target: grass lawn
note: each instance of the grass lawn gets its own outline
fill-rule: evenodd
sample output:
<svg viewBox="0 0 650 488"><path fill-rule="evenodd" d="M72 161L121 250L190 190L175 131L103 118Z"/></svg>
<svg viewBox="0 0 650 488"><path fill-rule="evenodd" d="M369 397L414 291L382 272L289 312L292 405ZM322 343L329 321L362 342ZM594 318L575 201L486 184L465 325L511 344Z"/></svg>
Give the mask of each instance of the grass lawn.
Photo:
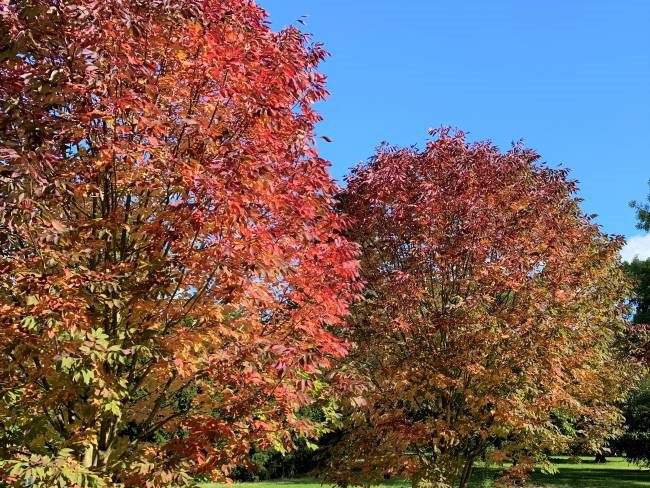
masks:
<svg viewBox="0 0 650 488"><path fill-rule="evenodd" d="M582 458L582 463L571 463L565 458L554 459L560 472L554 475L547 475L537 472L533 474L527 486L531 488L535 487L554 488L650 488L650 471L640 470L637 466L628 464L623 458L608 458L608 462L604 464L597 464L593 462L593 458ZM232 488L321 488L319 480L309 479L292 479L286 480L246 483L236 483ZM470 488L482 488L491 486L490 481L497 477L497 469L479 468L475 470ZM411 487L409 482L395 480L379 486L383 488L392 488ZM205 488L224 488L224 485L212 484L208 483L201 486Z"/></svg>
<svg viewBox="0 0 650 488"><path fill-rule="evenodd" d="M556 459L556 465L560 472L552 476L536 472L531 478L531 484L541 486L568 488L633 488L650 487L650 471L642 470L636 465L630 464L621 458L609 458L607 463L602 464L594 463L593 456L589 458L583 458L582 463L572 463L565 459Z"/></svg>

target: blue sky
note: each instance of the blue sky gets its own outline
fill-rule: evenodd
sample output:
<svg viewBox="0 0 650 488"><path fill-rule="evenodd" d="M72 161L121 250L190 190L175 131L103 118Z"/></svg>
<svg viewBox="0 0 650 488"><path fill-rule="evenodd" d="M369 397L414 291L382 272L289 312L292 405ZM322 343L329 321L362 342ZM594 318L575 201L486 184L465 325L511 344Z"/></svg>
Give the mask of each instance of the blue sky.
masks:
<svg viewBox="0 0 650 488"><path fill-rule="evenodd" d="M332 97L318 107L325 119L317 131L332 138L333 143L319 142L321 154L332 162L332 173L339 181L354 163L367 158L381 140L400 145L421 144L427 139L427 128L453 124L469 133L470 139L490 139L504 149L519 138L538 151L549 164L571 167L573 177L579 180L585 211L596 214L606 232L638 237L643 233L635 228L634 215L627 202L646 197L650 175L650 0L469 0L458 2L423 0L257 0L269 13L275 29L293 23L323 42L332 56L322 65ZM304 14L305 26L295 23ZM650 254L650 236L646 244Z"/></svg>

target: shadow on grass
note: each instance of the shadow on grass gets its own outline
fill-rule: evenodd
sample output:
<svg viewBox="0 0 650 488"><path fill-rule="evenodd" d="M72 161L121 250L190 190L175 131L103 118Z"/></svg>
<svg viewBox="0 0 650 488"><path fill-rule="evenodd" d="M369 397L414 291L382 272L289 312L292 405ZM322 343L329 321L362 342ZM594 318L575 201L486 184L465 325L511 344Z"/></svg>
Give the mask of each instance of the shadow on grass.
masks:
<svg viewBox="0 0 650 488"><path fill-rule="evenodd" d="M546 475L539 473L535 473L531 478L531 483L544 484L564 485L574 488L629 488L646 487L650 486L650 473L637 470L629 470L598 468L587 468L564 470L560 468L560 472L554 475Z"/></svg>
<svg viewBox="0 0 650 488"><path fill-rule="evenodd" d="M641 470L619 458L603 464L585 458L579 463L575 463L575 459L558 458L553 460L560 471L553 475L534 472L525 487L531 488L650 488L650 470ZM284 479L251 483L237 483L233 488L332 488L328 483L322 485L318 479L310 478L299 478L295 479ZM492 481L500 477L502 470L497 468L477 467L472 477L470 488L492 487ZM402 479L391 479L383 482L378 488L410 488L410 481ZM228 485L212 484L208 483L201 486L205 488L228 488Z"/></svg>
<svg viewBox="0 0 650 488"><path fill-rule="evenodd" d="M555 474L547 474L536 472L532 474L526 486L532 487L567 488L650 488L650 472L633 469L607 468L595 463L591 465L582 462L577 468L574 464L571 469L564 469L559 465L559 472ZM477 469L472 479L472 488L477 488L485 486L486 481L493 481L499 477L499 470L483 468Z"/></svg>

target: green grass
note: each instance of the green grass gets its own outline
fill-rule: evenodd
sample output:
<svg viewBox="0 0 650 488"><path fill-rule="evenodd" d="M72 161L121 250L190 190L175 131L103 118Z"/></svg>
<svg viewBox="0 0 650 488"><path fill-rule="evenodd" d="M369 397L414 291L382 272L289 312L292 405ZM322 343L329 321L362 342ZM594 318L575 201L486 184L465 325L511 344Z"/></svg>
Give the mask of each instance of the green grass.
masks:
<svg viewBox="0 0 650 488"><path fill-rule="evenodd" d="M592 458L583 458L581 463L570 462L567 458L555 458L554 460L559 472L553 475L544 474L540 472L535 472L526 486L531 488L535 487L554 488L650 488L650 471L642 470L620 458L609 458L607 463L601 464L594 463ZM268 481L247 483L236 483L232 488L321 488L321 483L314 479L291 479L285 480ZM490 481L498 477L498 470L490 468L477 468L472 479L471 488L481 488L490 486ZM397 480L384 483L380 488L400 488L410 486L409 482L401 480ZM205 488L224 488L224 485L212 484L208 483L201 486Z"/></svg>
<svg viewBox="0 0 650 488"><path fill-rule="evenodd" d="M529 482L533 486L539 486L557 488L637 488L650 487L650 471L640 470L638 466L630 464L621 458L609 458L608 462L603 464L594 463L593 458L583 458L581 463L572 463L565 458L555 459L555 464L560 472L554 475L545 475L536 471Z"/></svg>

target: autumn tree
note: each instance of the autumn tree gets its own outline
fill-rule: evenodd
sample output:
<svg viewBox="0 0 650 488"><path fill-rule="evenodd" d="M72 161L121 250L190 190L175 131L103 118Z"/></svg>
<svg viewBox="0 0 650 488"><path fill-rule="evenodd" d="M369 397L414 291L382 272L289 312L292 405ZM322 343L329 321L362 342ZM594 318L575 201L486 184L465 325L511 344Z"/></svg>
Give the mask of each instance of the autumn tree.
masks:
<svg viewBox="0 0 650 488"><path fill-rule="evenodd" d="M264 12L251 0L69 0L1 0L0 9L0 387L0 473L6 483L18 486L182 486L195 474L210 473L221 480L255 448L290 448L292 436L311 436L317 427L299 411L322 391L320 377L334 359L346 354L346 342L336 334L355 290L356 247L339 235L344 223L333 209L334 185L314 145L314 125L319 119L311 105L325 97L324 78L316 68L326 53L295 28L272 32Z"/></svg>
<svg viewBox="0 0 650 488"><path fill-rule="evenodd" d="M342 485L379 481L387 474L409 477L415 486L467 486L474 462L490 449L490 459L517 461L505 480L521 475L541 458L541 450L561 451L574 438L557 427L557 418L565 415L584 427L577 433L583 445L595 450L620 422L620 413L611 403L621 395L628 373L625 360L614 345L624 328L626 284L618 256L622 239L605 235L579 208L575 183L567 178L567 171L538 164L538 154L517 144L503 154L489 142L468 143L461 132L442 130L423 149L382 146L374 157L351 172L341 205L354 223L349 235L362 247L361 275L366 284L363 300L353 307L349 330L352 347L345 366L367 382L365 394L350 398L356 405L346 424L342 441L335 447L328 477Z"/></svg>

